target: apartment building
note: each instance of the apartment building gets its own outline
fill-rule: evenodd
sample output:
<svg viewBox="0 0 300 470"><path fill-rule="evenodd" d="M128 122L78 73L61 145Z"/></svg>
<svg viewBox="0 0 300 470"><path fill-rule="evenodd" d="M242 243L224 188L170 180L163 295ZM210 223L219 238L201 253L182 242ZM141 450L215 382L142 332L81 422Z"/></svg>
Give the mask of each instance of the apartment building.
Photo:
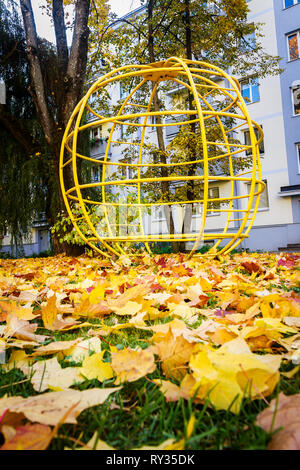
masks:
<svg viewBox="0 0 300 470"><path fill-rule="evenodd" d="M263 23L263 46L268 53L282 57L281 66L285 71L279 76L272 76L261 80L254 76L244 77L237 77L240 83L242 94L246 101L251 118L263 128L264 140L260 146L262 178L266 185L266 189L261 196L258 210L254 224L247 238L240 245L242 249L275 251L286 248L297 249L300 242L300 94L300 62L299 57L300 43L300 0L248 0L250 11L248 17L249 22ZM152 234L165 234L168 230L163 207L157 207L150 215L144 217L145 231L150 230ZM211 210L207 218L205 232L221 232L227 219L221 212ZM211 181L209 191L210 197L228 197L230 185ZM172 208L177 233L180 233L183 220L183 209L178 206ZM122 161L122 147L111 145L108 157L113 161ZM178 130L175 122L173 127L164 127L164 137L167 146ZM192 229L194 233L199 229L201 217L201 209L193 211L192 222ZM246 126L240 128L237 137L246 146L249 142L249 130ZM248 183L242 182L237 184L236 193L242 195L249 194ZM121 88L112 92L112 100L126 98ZM152 132L148 132L148 138L155 144L156 136L153 128ZM172 89L165 98L168 103L172 105L173 93ZM95 147L93 154L101 158L101 147ZM232 222L228 230L234 231L238 229L238 224ZM130 168L122 167L121 171L129 177ZM100 180L99 167L93 177ZM240 210L246 205L247 197L241 202ZM121 126L119 140L123 139L123 126ZM98 129L92 129L91 133L97 137ZM249 156L251 151L247 150L244 156ZM101 143L104 156L105 144ZM166 118L165 123L170 122L170 118Z"/></svg>
<svg viewBox="0 0 300 470"><path fill-rule="evenodd" d="M300 116L300 80L299 40L300 18L300 0L249 0L249 22L264 22L264 47L270 54L279 55L282 59L280 65L284 72L279 76L271 77L261 80L250 78L240 78L242 93L248 102L248 108L252 118L262 126L264 133L264 140L261 150L262 176L267 185L267 190L262 194L259 208L255 222L248 240L243 241L242 246L250 249L275 250L283 248L297 249L300 242L300 185L299 164ZM247 131L244 131L244 142L248 139Z"/></svg>
<svg viewBox="0 0 300 470"><path fill-rule="evenodd" d="M288 225L286 235L286 243L293 248L294 243L299 244L300 240L300 0L274 0L274 13L278 52L278 55L282 57L281 65L284 70L280 77L281 100L282 104L285 139L285 146L287 158L288 178L288 183L280 185L279 197L290 200L292 210L292 224Z"/></svg>

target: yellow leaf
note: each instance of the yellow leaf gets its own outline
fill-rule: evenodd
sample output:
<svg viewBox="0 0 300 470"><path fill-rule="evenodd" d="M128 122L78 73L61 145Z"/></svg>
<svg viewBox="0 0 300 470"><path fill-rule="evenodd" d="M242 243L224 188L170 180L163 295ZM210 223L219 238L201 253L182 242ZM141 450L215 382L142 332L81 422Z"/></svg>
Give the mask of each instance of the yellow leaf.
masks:
<svg viewBox="0 0 300 470"><path fill-rule="evenodd" d="M103 356L105 351L93 354L85 358L82 364L82 367L79 368L79 374L88 380L97 379L102 382L109 379L113 377L114 374L111 365L108 363L103 361Z"/></svg>
<svg viewBox="0 0 300 470"><path fill-rule="evenodd" d="M133 450L169 450L171 445L173 445L175 440L170 438L171 439L169 439L165 441L161 444L157 446L145 446L138 448L130 449Z"/></svg>
<svg viewBox="0 0 300 470"><path fill-rule="evenodd" d="M77 424L76 418L84 409L101 404L107 399L109 395L118 391L121 387L113 388L95 388L82 391L72 389L61 391L44 393L32 397L24 398L20 396L8 397L4 397L0 399L0 417L6 409L13 413L23 413L26 417L30 421L48 425L56 426L63 418L68 410L73 406L75 406L63 421L67 423Z"/></svg>
<svg viewBox="0 0 300 470"><path fill-rule="evenodd" d="M182 336L175 337L170 327L168 332L160 337L158 343L157 341L155 345L159 356L162 362L162 368L164 373L167 378L171 377L176 378L182 379L185 374L187 370L187 365L194 348L194 343L191 343ZM155 340L154 338L151 339Z"/></svg>
<svg viewBox="0 0 300 470"><path fill-rule="evenodd" d="M32 366L31 371L34 375L30 379L34 389L39 392L45 391L50 387L57 389L64 390L68 388L75 383L84 381L78 374L78 369L73 367L62 368L58 362L56 357L43 361L39 361Z"/></svg>
<svg viewBox="0 0 300 470"><path fill-rule="evenodd" d="M112 357L112 361L111 366L117 376L116 385L117 385L126 381L129 382L135 381L144 376L151 373L155 370L156 366L154 362L154 356L152 352L148 349L142 350L144 349L135 350L130 348L126 348L126 349L111 353Z"/></svg>
<svg viewBox="0 0 300 470"><path fill-rule="evenodd" d="M153 382L159 386L160 390L164 395L167 402L171 401L169 402L177 401L180 399L181 395L180 391L180 387L173 383L169 381L157 379L154 379Z"/></svg>
<svg viewBox="0 0 300 470"><path fill-rule="evenodd" d="M51 330L53 329L53 326L57 317L58 311L56 305L56 294L54 293L48 300L46 306L42 308L42 317L43 323L45 328Z"/></svg>
<svg viewBox="0 0 300 470"><path fill-rule="evenodd" d="M112 307L113 310L116 314L121 315L129 315L133 316L137 314L142 309L142 305L139 303L133 301L129 301L122 307Z"/></svg>
<svg viewBox="0 0 300 470"><path fill-rule="evenodd" d="M105 290L107 289L108 285L106 282L102 284L99 284L93 289L89 295L89 300L90 304L95 304L99 303L100 300L104 300L105 294Z"/></svg>
<svg viewBox="0 0 300 470"><path fill-rule="evenodd" d="M48 344L44 346L41 346L34 351L31 355L33 357L41 355L44 355L57 353L68 350L80 341L80 338L77 339L68 341L55 341Z"/></svg>
<svg viewBox="0 0 300 470"><path fill-rule="evenodd" d="M202 347L202 351L194 354L189 364L196 382L192 387L190 391L191 395L196 392L198 398L203 400L207 396L217 409L228 409L231 404L231 411L235 413L239 412L241 400L245 392L250 393L252 399L268 395L272 393L279 379L279 370L281 359L270 355L261 356L253 354L244 340L238 338L225 344L216 351L211 351L207 350Z"/></svg>
<svg viewBox="0 0 300 470"><path fill-rule="evenodd" d="M33 361L32 360L23 350L13 350L11 354L10 358L7 364L4 364L2 367L7 370L12 370L10 369L16 368L20 369L26 375L30 372L30 368Z"/></svg>

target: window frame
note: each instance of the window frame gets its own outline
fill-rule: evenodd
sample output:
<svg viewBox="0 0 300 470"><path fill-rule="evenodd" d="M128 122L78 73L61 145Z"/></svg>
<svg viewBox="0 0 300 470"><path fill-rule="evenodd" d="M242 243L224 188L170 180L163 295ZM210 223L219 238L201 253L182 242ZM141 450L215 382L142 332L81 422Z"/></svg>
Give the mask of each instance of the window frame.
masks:
<svg viewBox="0 0 300 470"><path fill-rule="evenodd" d="M93 165L92 168L92 181L96 183L96 182L100 182L102 179L102 172L103 166L101 165ZM99 170L98 171L98 179L95 179L95 169Z"/></svg>
<svg viewBox="0 0 300 470"><path fill-rule="evenodd" d="M289 33L286 35L287 45L288 58L288 62L292 62L299 59L300 57L300 30L296 30L296 31ZM298 50L298 57L293 59L292 59L290 55L289 38L293 36L295 35L297 36Z"/></svg>
<svg viewBox="0 0 300 470"><path fill-rule="evenodd" d="M300 142L297 142L296 145L296 153L297 157L298 169L298 174L300 174Z"/></svg>
<svg viewBox="0 0 300 470"><path fill-rule="evenodd" d="M259 145L259 152L260 156L266 155L265 154L265 150L264 137L262 141ZM249 133L249 139L250 137L250 132L249 128L242 130L243 134L244 142L245 145L248 145L246 141L246 133ZM251 148L247 150L245 150L245 154L248 158L248 156L252 156L252 150ZM257 129L255 128L253 129L256 136L256 139L259 140L259 133ZM261 125L260 126L263 130L263 125ZM262 146L263 150L261 148Z"/></svg>
<svg viewBox="0 0 300 470"><path fill-rule="evenodd" d="M293 110L293 117L295 117L300 116L300 97L299 100L299 111L297 114L295 111L295 106L296 106L294 98L294 90L299 90L299 97L300 95L300 85L296 85L296 86L293 87L293 86L290 87L291 93L292 104Z"/></svg>
<svg viewBox="0 0 300 470"><path fill-rule="evenodd" d="M123 158L119 160L119 163L126 163L127 165L120 165L121 170L121 176L125 178L125 180L129 180L134 179L134 167L128 166L128 165L130 162L127 160L129 159Z"/></svg>
<svg viewBox="0 0 300 470"><path fill-rule="evenodd" d="M163 206L154 206L154 211L153 222L161 222L166 220L166 219L164 215L164 211ZM158 217L158 215L161 211L163 216L164 217Z"/></svg>
<svg viewBox="0 0 300 470"><path fill-rule="evenodd" d="M99 126L92 127L90 130L90 139L97 139L101 140L102 138L102 125L97 125ZM96 135L94 135L94 132L97 131Z"/></svg>
<svg viewBox="0 0 300 470"><path fill-rule="evenodd" d="M241 93L243 98L246 102L246 104L258 103L260 100L260 91L259 89L260 85L259 80L257 76L254 76L250 77L240 80ZM243 87L242 89L244 83L248 83L250 92L250 94L249 92L250 97L248 102L243 95ZM257 100L253 101L253 90L252 92L253 84L253 80L257 80L258 98Z"/></svg>
<svg viewBox="0 0 300 470"><path fill-rule="evenodd" d="M266 211L270 210L270 201L269 194L268 183L267 179L263 179L262 181L266 184L266 188L265 188L267 200L267 204L269 204L265 207L262 207L258 206L257 211ZM248 198L250 197L250 192L251 182L247 182L246 185L247 190ZM260 200L259 204L260 204L262 199L261 197L263 193L261 193L260 196ZM253 212L254 210L253 206L250 210L250 212ZM254 200L254 204L256 203L256 199L255 198ZM254 196L254 198L258 197L256 196ZM256 193L256 189L255 187L255 191ZM256 185L258 184L257 182Z"/></svg>
<svg viewBox="0 0 300 470"><path fill-rule="evenodd" d="M286 6L286 0L283 0L283 9L287 9L297 5L298 4L300 4L300 0L293 0L293 4L288 6Z"/></svg>
<svg viewBox="0 0 300 470"><path fill-rule="evenodd" d="M208 188L208 199L220 198L220 187L218 186L212 186ZM202 217L202 211L198 210L201 209L202 205L201 203L195 203L197 204L193 204L192 211L192 218ZM222 214L218 211L211 211L209 210L207 213L207 217L216 216L220 215ZM218 194L215 198L212 193L213 190L217 190L216 189L218 190ZM208 200L208 209L211 209L209 208L210 203ZM219 207L217 208L220 208L220 203L219 201Z"/></svg>

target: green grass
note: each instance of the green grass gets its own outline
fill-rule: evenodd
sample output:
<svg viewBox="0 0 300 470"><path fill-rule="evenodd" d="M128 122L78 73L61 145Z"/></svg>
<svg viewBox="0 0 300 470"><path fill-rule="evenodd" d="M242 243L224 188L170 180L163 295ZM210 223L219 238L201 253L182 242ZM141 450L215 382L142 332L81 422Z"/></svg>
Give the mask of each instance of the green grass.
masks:
<svg viewBox="0 0 300 470"><path fill-rule="evenodd" d="M164 377L158 365L155 372L134 382L123 384L122 389L109 397L104 404L87 409L80 414L76 425L64 424L60 427L57 437L52 440L49 450L59 450L78 447L77 441L87 443L96 431L99 438L114 448L127 450L144 446L157 446L169 438L179 440L186 437L186 425L193 414L196 422L192 435L186 440L185 449L198 450L261 450L266 449L271 436L255 424L256 416L268 405L261 399L252 401L245 397L239 414L234 414L229 411L217 410L207 401L203 404L196 404L191 400L180 400L176 402L167 402L157 386L150 380ZM26 398L38 394L20 370L16 369L6 372L0 369L0 397L19 395ZM149 332L132 328L123 330L118 334L114 333L104 337L107 342L102 342L103 349L108 349L110 344L119 347L148 347ZM282 377L272 396L268 397L269 402L281 391L287 394L294 394L299 392L300 378L296 376L290 379ZM82 328L71 332L51 332L41 329L41 333L50 335L53 340L70 340L84 335L89 328ZM83 390L96 387L103 388L113 386L114 379L101 383L95 379L85 381L73 387L79 390ZM76 365L64 360L60 362L62 366ZM287 372L293 365L282 365ZM99 321L91 320L97 325Z"/></svg>

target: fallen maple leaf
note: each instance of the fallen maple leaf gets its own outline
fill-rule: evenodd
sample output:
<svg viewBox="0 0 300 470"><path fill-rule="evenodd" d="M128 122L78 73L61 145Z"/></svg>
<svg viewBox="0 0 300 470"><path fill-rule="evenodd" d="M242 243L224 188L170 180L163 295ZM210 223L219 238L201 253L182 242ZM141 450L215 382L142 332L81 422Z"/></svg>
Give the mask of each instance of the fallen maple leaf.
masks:
<svg viewBox="0 0 300 470"><path fill-rule="evenodd" d="M249 348L246 342L239 337L226 343L217 350L209 350L202 345L198 345L199 352L195 352L191 357L189 365L195 382L192 386L190 392L190 397L196 393L197 398L204 400L207 396L217 409L229 409L234 413L238 413L240 409L241 401L245 393L253 399L266 396L272 393L279 379L279 369L281 358L276 356L268 355L261 356L252 353Z"/></svg>
<svg viewBox="0 0 300 470"><path fill-rule="evenodd" d="M14 315L18 317L19 319L30 320L31 320L38 317L37 316L39 315L33 314L33 308L31 307L22 306L18 305L15 301L0 301L0 309L4 315L3 319L2 321L7 319L7 315Z"/></svg>
<svg viewBox="0 0 300 470"><path fill-rule="evenodd" d="M256 420L256 424L261 427L267 432L276 432L272 438L268 445L268 450L300 450L300 394L287 396L282 393L280 393L278 397L272 400L269 406L258 415Z"/></svg>
<svg viewBox="0 0 300 470"><path fill-rule="evenodd" d="M45 450L49 445L53 436L51 427L41 424L27 424L27 425L18 427L14 436L3 445L0 450Z"/></svg>
<svg viewBox="0 0 300 470"><path fill-rule="evenodd" d="M182 336L178 336L174 337L173 331L170 327L167 333L159 338L159 342L155 343L156 351L162 363L162 368L164 373L167 378L183 378L187 370L189 360L193 351L194 343L191 343ZM151 340L155 342L155 337Z"/></svg>
<svg viewBox="0 0 300 470"><path fill-rule="evenodd" d="M81 338L78 338L74 340L64 341L55 341L48 344L47 345L38 347L34 352L29 355L33 357L37 356L52 354L59 352L68 350L72 347L79 343Z"/></svg>
<svg viewBox="0 0 300 470"><path fill-rule="evenodd" d="M107 399L109 395L118 391L121 387L97 389L96 388L80 391L71 389L62 391L44 393L33 397L24 398L20 396L0 398L0 417L6 409L8 413L22 413L29 421L53 426L57 425L64 417L70 408L74 405L74 407L63 422L77 424L76 418L84 409L102 404Z"/></svg>
<svg viewBox="0 0 300 470"><path fill-rule="evenodd" d="M155 370L156 366L154 360L154 356L150 348L144 349L135 350L131 348L126 348L126 349L111 353L112 359L111 366L117 377L116 382L117 385L126 381L130 382L135 381L144 376L151 373Z"/></svg>
<svg viewBox="0 0 300 470"><path fill-rule="evenodd" d="M64 360L68 360L76 362L81 362L93 352L97 353L101 352L101 342L99 338L95 337L83 340L67 349L63 351Z"/></svg>
<svg viewBox="0 0 300 470"><path fill-rule="evenodd" d="M169 402L178 401L182 396L181 391L179 386L169 381L157 379L154 379L153 382L159 386L160 390L164 395L167 402Z"/></svg>
<svg viewBox="0 0 300 470"><path fill-rule="evenodd" d="M42 307L42 317L43 323L45 328L49 330L55 330L55 322L57 317L58 311L56 304L56 294L54 293L48 300L46 306Z"/></svg>
<svg viewBox="0 0 300 470"><path fill-rule="evenodd" d="M169 438L171 439L168 439L159 445L157 446L145 446L138 448L133 448L132 450L144 450L148 451L161 450L181 450L171 447L175 445L175 439Z"/></svg>
<svg viewBox="0 0 300 470"><path fill-rule="evenodd" d="M33 324L28 322L13 315L9 315L7 318L7 325L5 330L4 335L7 338L14 336L20 339L32 341L36 341L40 343L45 341L50 336L42 335L38 335L34 333L37 328L37 324Z"/></svg>
<svg viewBox="0 0 300 470"><path fill-rule="evenodd" d="M251 259L246 259L240 264L250 273L256 272L260 273L264 273L265 271L265 270L258 262Z"/></svg>
<svg viewBox="0 0 300 470"><path fill-rule="evenodd" d="M86 298L75 308L74 315L78 316L97 317L101 317L110 314L113 310L108 306L106 302L102 300L100 302L96 303L91 303L89 299L90 298Z"/></svg>
<svg viewBox="0 0 300 470"><path fill-rule="evenodd" d="M107 362L103 362L103 356L106 351L101 351L85 358L82 363L82 367L79 368L79 374L88 380L97 379L102 382L109 379L113 377L114 374L111 365Z"/></svg>
<svg viewBox="0 0 300 470"><path fill-rule="evenodd" d="M83 381L83 378L79 376L78 368L72 367L62 368L58 362L57 357L53 357L55 358L36 362L30 369L30 379L34 389L39 392L42 392L50 388L55 389L63 390L68 388L76 383Z"/></svg>

